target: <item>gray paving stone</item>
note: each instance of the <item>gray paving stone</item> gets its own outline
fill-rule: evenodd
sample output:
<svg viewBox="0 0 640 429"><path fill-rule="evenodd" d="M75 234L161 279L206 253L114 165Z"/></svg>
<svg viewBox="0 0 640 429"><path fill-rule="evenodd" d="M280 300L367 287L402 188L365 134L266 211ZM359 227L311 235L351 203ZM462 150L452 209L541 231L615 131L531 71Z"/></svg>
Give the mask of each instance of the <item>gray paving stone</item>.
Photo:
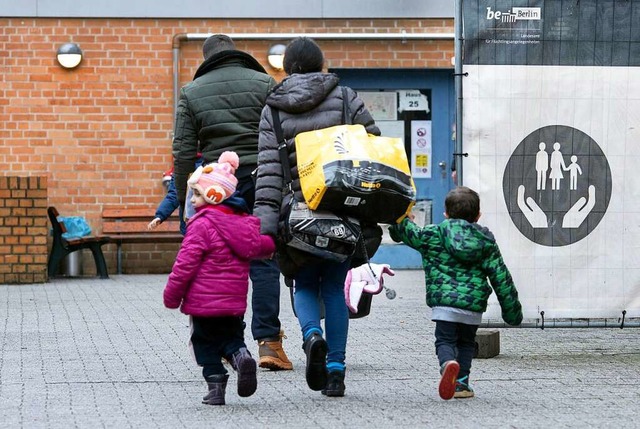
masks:
<svg viewBox="0 0 640 429"><path fill-rule="evenodd" d="M381 295L375 297L370 317L351 321L347 358L347 390L345 398L327 398L307 388L304 378L304 361L299 330L283 285L281 316L286 333L285 348L294 365L294 372L260 371L256 395L240 399L235 390L236 374L231 374L226 407L213 407L200 404L206 386L187 349L188 323L186 316L163 308L162 295L166 275L113 276L108 280L86 279L57 279L45 285L0 286L0 426L4 428L183 428L204 427L229 428L413 428L470 427L523 428L634 427L639 416L640 332L637 328L594 328L564 329L500 328L500 355L491 359L475 359L471 378L477 395L474 399L443 401L437 395L439 376L434 350L433 325L424 301L424 277L422 271L399 271L385 282L399 294L392 302ZM251 352L257 354L255 342L248 341Z"/></svg>

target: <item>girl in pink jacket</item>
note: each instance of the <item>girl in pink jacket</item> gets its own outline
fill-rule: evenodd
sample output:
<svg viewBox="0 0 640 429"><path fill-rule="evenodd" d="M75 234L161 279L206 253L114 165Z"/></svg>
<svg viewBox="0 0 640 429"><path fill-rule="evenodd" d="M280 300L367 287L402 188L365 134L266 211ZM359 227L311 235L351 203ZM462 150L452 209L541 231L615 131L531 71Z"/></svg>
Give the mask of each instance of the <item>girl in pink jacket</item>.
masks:
<svg viewBox="0 0 640 429"><path fill-rule="evenodd" d="M239 397L251 396L257 389L256 363L247 349L244 340L244 315L246 310L249 281L249 260L267 258L275 251L274 240L269 236L260 234L260 219L248 214L246 204L243 199L234 194L238 182L234 173L240 163L236 152L223 152L217 163L198 168L187 182L194 192L191 201L196 210L196 215L189 220L186 234L164 291L164 306L173 309L180 307L181 311L190 316L191 335L190 342L197 364L203 368L203 375L210 391L203 399L203 404L224 405L228 374L222 363L222 358L226 359L238 374L237 387Z"/></svg>

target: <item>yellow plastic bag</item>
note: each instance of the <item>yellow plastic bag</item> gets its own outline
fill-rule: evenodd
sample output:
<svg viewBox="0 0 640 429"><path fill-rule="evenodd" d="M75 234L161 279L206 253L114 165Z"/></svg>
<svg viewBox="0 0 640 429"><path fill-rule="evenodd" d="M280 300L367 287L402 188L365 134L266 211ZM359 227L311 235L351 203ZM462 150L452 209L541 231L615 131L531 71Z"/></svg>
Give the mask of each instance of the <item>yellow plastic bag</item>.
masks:
<svg viewBox="0 0 640 429"><path fill-rule="evenodd" d="M309 208L313 210L329 210L367 221L392 224L397 222L410 212L416 197L415 185L411 176L403 141L398 138L377 137L368 134L362 125L341 125L297 134L295 139L297 163L302 191Z"/></svg>

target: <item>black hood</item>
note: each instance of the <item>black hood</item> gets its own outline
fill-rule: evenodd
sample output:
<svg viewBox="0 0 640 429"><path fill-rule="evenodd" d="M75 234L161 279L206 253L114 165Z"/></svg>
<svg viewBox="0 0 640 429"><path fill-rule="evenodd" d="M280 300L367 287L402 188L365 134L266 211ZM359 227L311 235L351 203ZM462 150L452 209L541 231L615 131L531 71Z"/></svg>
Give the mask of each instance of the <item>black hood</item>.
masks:
<svg viewBox="0 0 640 429"><path fill-rule="evenodd" d="M258 61L246 52L235 50L226 50L213 55L202 63L197 70L194 76L194 80L210 71L223 65L235 63L243 67L267 74L266 70L262 66Z"/></svg>

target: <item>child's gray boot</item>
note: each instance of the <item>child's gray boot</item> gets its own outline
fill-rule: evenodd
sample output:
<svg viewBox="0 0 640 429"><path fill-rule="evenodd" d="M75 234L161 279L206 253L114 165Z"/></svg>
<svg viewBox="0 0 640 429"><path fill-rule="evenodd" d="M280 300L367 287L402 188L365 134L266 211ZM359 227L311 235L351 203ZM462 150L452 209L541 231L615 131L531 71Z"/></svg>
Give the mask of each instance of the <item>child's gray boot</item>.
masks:
<svg viewBox="0 0 640 429"><path fill-rule="evenodd" d="M206 376L206 380L209 391L207 395L203 397L202 404L215 405L225 405L225 395L226 387L229 376L228 374L219 374L217 375L211 375L207 377Z"/></svg>
<svg viewBox="0 0 640 429"><path fill-rule="evenodd" d="M257 366L256 362L252 357L249 351L245 347L241 347L237 352L232 355L230 362L233 368L237 373L238 378L237 383L238 395L241 397L248 397L254 394L257 388L257 376L256 378Z"/></svg>

